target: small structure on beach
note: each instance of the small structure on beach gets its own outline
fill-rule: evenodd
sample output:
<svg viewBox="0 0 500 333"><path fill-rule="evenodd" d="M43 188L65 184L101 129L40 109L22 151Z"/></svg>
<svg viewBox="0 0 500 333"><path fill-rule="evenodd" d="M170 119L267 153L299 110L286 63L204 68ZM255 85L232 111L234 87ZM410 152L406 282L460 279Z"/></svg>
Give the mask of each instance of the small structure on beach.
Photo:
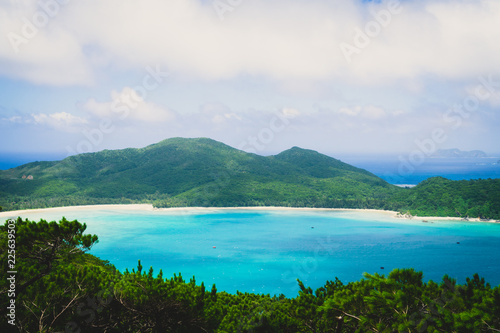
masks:
<svg viewBox="0 0 500 333"><path fill-rule="evenodd" d="M412 219L417 216L413 216L409 211L407 213L403 214L399 212L397 213L396 218L399 218Z"/></svg>

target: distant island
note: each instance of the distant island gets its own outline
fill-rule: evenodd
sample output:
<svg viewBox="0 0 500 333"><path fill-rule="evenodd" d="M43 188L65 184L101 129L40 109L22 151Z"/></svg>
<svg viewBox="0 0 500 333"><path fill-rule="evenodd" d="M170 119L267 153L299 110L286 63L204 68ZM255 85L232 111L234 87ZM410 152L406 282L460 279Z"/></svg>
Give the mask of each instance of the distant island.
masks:
<svg viewBox="0 0 500 333"><path fill-rule="evenodd" d="M273 156L262 156L245 152L208 138L173 138L139 149L105 150L100 152L75 155L61 161L29 163L12 169L0 171L0 206L5 210L10 210L96 204L111 204L150 203L157 207L231 207L266 206L332 208L361 208L399 211L403 214L423 216L476 217L487 219L500 219L500 179L453 181L440 177L431 178L410 189L392 185L371 173L315 151L294 147Z"/></svg>
<svg viewBox="0 0 500 333"><path fill-rule="evenodd" d="M433 158L485 158L489 156L484 152L480 150L464 151L455 148L453 149L440 149L435 152L435 153L430 156Z"/></svg>

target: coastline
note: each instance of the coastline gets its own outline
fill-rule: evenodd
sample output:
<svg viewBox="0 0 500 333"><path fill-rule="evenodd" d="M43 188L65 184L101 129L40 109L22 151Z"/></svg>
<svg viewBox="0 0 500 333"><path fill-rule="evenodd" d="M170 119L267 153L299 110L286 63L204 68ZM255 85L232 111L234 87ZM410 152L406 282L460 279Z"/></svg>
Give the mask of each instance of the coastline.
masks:
<svg viewBox="0 0 500 333"><path fill-rule="evenodd" d="M478 218L470 218L467 220L457 217L411 216L411 218L399 216L399 212L374 209L335 208L289 207L265 206L241 207L184 207L162 208L154 208L152 204L106 204L104 205L93 205L71 206L34 209L11 211L6 211L0 212L0 218L6 218L15 215L19 216L25 214L31 214L39 212L62 213L70 211L101 210L140 211L177 212L205 212L217 210L252 210L285 211L304 211L317 212L321 211L328 212L346 212L382 214L393 219L403 221L407 220L426 223L431 223L434 221L449 221L472 222L495 223L500 223L500 221L491 220L483 221Z"/></svg>

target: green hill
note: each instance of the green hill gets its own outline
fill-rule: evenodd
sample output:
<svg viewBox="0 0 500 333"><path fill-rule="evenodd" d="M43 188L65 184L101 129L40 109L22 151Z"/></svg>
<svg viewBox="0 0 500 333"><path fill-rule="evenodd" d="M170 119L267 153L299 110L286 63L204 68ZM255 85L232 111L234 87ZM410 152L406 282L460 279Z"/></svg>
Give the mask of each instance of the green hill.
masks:
<svg viewBox="0 0 500 333"><path fill-rule="evenodd" d="M230 206L243 205L330 206L345 206L347 201L353 207L370 198L386 198L398 189L370 173L316 152L295 147L274 156L265 157L244 152L210 139L202 138L193 139L173 138L139 149L110 150L73 156L57 162L36 162L0 172L0 193L2 197L2 205L6 208L19 208L18 201L27 201L41 205L50 201L77 201L112 203L120 201L141 200L154 200L160 206ZM22 179L31 174L34 180ZM8 198L15 201L9 203Z"/></svg>
<svg viewBox="0 0 500 333"><path fill-rule="evenodd" d="M443 216L478 217L500 219L500 179L483 179L454 181L446 179L442 177L433 177L422 182L415 187L410 191L401 193L393 200L399 202L401 207L405 207L415 215L424 216Z"/></svg>
<svg viewBox="0 0 500 333"><path fill-rule="evenodd" d="M371 173L314 151L295 147L273 156L266 157L241 151L216 141L205 138L173 138L139 149L108 150L72 156L60 161L31 163L0 172L0 206L7 210L85 204L126 203L149 202L157 207L206 206L220 207L253 206L321 207L330 208L370 208L408 211L422 215L438 215L500 217L498 180L486 180L473 186L450 181L450 186L438 185L427 187L423 184L411 190L399 188L388 183ZM478 196L477 192L492 191L493 194ZM460 209L454 210L454 203L462 205Z"/></svg>

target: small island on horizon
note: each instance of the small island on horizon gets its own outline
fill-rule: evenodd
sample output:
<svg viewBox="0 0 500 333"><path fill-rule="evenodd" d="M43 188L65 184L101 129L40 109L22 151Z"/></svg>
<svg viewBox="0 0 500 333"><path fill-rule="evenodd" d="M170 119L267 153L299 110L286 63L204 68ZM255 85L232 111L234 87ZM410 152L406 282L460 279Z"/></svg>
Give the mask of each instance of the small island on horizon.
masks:
<svg viewBox="0 0 500 333"><path fill-rule="evenodd" d="M478 150L464 151L457 148L454 148L450 149L439 149L429 157L434 158L486 158L489 156L484 151Z"/></svg>

